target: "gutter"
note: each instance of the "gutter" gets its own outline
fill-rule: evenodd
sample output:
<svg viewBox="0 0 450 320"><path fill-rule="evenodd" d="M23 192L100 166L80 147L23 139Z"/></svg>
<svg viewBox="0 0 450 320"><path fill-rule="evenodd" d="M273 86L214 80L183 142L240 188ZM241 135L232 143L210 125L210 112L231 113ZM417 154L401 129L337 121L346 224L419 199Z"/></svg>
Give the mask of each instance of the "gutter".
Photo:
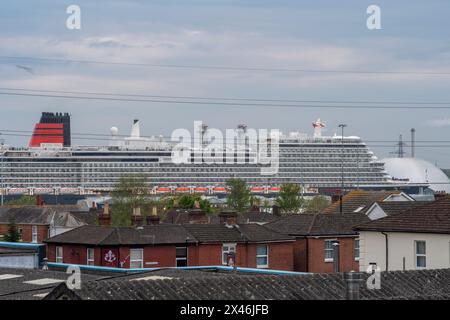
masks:
<svg viewBox="0 0 450 320"><path fill-rule="evenodd" d="M388 271L389 264L388 257L389 250L388 245L389 244L388 239L388 234L384 232L380 232L385 236L385 271Z"/></svg>
<svg viewBox="0 0 450 320"><path fill-rule="evenodd" d="M279 270L267 269L247 268L239 267L217 266L198 266L184 267L180 267L154 268L123 268L105 267L82 265L49 262L47 266L54 268L64 269L70 266L78 266L81 270L100 271L104 271L122 273L145 272L170 269L177 270L201 270L224 271L238 271L244 273L251 273L273 275L305 275L310 274L305 272L298 272Z"/></svg>

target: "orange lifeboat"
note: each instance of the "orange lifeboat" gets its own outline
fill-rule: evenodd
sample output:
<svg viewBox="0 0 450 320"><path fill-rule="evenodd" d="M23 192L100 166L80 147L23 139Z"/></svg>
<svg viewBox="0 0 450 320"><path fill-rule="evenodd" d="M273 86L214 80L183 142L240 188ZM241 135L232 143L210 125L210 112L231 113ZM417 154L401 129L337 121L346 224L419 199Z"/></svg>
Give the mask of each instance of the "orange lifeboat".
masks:
<svg viewBox="0 0 450 320"><path fill-rule="evenodd" d="M219 193L226 193L226 188L224 187L214 187L213 190L214 192Z"/></svg>
<svg viewBox="0 0 450 320"><path fill-rule="evenodd" d="M197 187L196 189L195 187L195 192L198 193L206 193L208 190L208 188L204 187Z"/></svg>
<svg viewBox="0 0 450 320"><path fill-rule="evenodd" d="M250 189L252 193L263 193L265 189L264 187L253 187Z"/></svg>
<svg viewBox="0 0 450 320"><path fill-rule="evenodd" d="M170 193L171 191L171 189L166 187L158 187L157 189L157 193Z"/></svg>

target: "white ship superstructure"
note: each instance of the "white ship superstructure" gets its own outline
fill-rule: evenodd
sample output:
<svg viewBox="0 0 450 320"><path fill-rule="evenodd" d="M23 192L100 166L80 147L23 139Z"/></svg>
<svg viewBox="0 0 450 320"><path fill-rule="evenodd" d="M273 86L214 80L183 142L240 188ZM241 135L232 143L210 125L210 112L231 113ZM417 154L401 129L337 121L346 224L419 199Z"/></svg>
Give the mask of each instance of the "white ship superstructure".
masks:
<svg viewBox="0 0 450 320"><path fill-rule="evenodd" d="M194 161L200 152L192 147L189 163L175 164L172 157L172 151L175 143L162 136L142 137L140 133L140 122L135 119L130 137L119 136L117 127L111 127L111 141L105 146L65 146L61 143L42 143L38 146L23 148L6 148L2 149L1 176L1 188L5 194L22 193L36 194L43 193L85 193L112 190L122 176L135 174L148 177L148 184L153 193L180 192L217 193L226 192L226 181L230 178L242 178L251 186L252 192L263 193L278 192L281 184L292 183L300 184L305 192L312 192L320 188L340 188L343 176L345 187L389 184L390 180L384 170L383 166L360 138L355 136L323 136L321 130L325 124L319 120L313 123L315 135L311 136L298 132L292 132L279 135L279 169L276 175L261 175L261 168L266 165L257 162L255 150L251 148L235 152L232 156L245 160L210 164L205 161ZM32 135L35 140L62 133L51 134L46 127ZM240 125L238 131L245 134L246 126ZM209 129L204 125L202 135Z"/></svg>

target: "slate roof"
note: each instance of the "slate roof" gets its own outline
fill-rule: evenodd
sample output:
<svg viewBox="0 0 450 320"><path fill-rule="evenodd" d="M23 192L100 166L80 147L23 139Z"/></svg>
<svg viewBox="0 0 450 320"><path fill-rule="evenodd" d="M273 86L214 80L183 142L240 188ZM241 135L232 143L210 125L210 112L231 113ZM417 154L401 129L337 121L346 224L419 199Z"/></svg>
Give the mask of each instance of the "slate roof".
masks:
<svg viewBox="0 0 450 320"><path fill-rule="evenodd" d="M9 224L10 217L14 216L16 224L35 224L48 225L52 223L52 221L54 226L69 227L76 227L88 224L95 224L97 219L95 212L69 211L69 209L73 209L77 206L5 206L0 208L0 223L5 224Z"/></svg>
<svg viewBox="0 0 450 320"><path fill-rule="evenodd" d="M381 202L376 202L383 210L387 215L391 215L399 213L409 209L415 208L431 203L428 201L379 201Z"/></svg>
<svg viewBox="0 0 450 320"><path fill-rule="evenodd" d="M176 275L165 277L156 277L149 273L140 274L132 278L124 277L84 282L81 290L69 291L65 284L61 284L52 291L45 299L56 299L62 295L66 295L73 299L96 300L341 300L346 298L346 285L342 273L327 274L284 275L280 276L261 275L215 274L204 272L200 275L197 271L196 276L188 276L193 271L185 270ZM395 299L450 299L450 269L402 271L381 272L381 290L369 290L365 284L368 274L362 274L362 280L360 284L360 298L364 300ZM140 276L141 280L135 278Z"/></svg>
<svg viewBox="0 0 450 320"><path fill-rule="evenodd" d="M65 272L53 271L47 271L31 269L3 268L0 268L0 300L17 300L21 299L32 300L39 300L43 297L38 295L49 293L52 289L60 284L59 282L39 284L27 283L29 281L43 279L66 280L68 276ZM82 281L86 281L103 278L100 276L82 273L81 278ZM18 276L16 277L10 277L12 276Z"/></svg>
<svg viewBox="0 0 450 320"><path fill-rule="evenodd" d="M212 243L221 242L242 242L246 240L244 236L234 227L223 224L186 224L182 226L194 237L194 238L203 243L208 242L214 242Z"/></svg>
<svg viewBox="0 0 450 320"><path fill-rule="evenodd" d="M85 244L90 245L131 245L154 244L164 244L192 242L196 240L180 225L165 225L145 226L141 228L126 228L124 227L118 228L86 225L55 236L50 238L45 241L47 243Z"/></svg>
<svg viewBox="0 0 450 320"><path fill-rule="evenodd" d="M279 219L279 217L274 215L270 213L256 212L247 212L243 213L239 213L237 216L237 224L252 223L259 223L261 224L271 222ZM190 214L189 210L174 210L167 213L165 217L161 221L165 223L181 224L185 224L190 223ZM220 224L220 217L216 214L206 214L203 220L208 223L213 224Z"/></svg>
<svg viewBox="0 0 450 320"><path fill-rule="evenodd" d="M160 224L158 225L149 225L138 228L128 228L122 227L118 228L86 225L55 236L44 241L47 243L56 243L96 245L129 245L162 244L179 244L189 242L216 243L231 242L263 242L286 241L293 241L294 238L257 224L251 224L235 226L228 226L224 224L186 224L184 225Z"/></svg>
<svg viewBox="0 0 450 320"><path fill-rule="evenodd" d="M419 207L406 210L399 213L366 223L356 226L354 230L377 231L408 232L429 233L450 234L450 196L446 197Z"/></svg>
<svg viewBox="0 0 450 320"><path fill-rule="evenodd" d="M343 205L342 213L354 213L358 208L363 207L360 213L364 213L374 202L381 202L389 196L394 194L398 194L401 192L393 190L387 191L374 191L356 190L352 190L344 196L342 201ZM324 213L340 213L340 202L336 201L324 210Z"/></svg>
<svg viewBox="0 0 450 320"><path fill-rule="evenodd" d="M353 229L354 226L370 221L366 215L361 213L348 213L346 214L299 214L287 216L274 222L266 224L265 226L275 231L293 236L311 236L346 235L353 235L357 234Z"/></svg>

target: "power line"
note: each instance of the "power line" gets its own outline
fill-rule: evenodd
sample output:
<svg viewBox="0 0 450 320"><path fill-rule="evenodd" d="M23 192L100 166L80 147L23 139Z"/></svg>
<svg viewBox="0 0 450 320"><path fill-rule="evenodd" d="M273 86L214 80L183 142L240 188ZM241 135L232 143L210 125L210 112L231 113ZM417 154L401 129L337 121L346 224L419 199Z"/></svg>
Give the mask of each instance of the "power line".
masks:
<svg viewBox="0 0 450 320"><path fill-rule="evenodd" d="M0 56L0 59L37 61L46 62L72 63L83 64L115 65L120 66L132 66L137 67L160 68L187 69L205 69L216 70L239 71L270 72L310 73L323 74L362 74L381 75L385 74L394 75L420 75L443 76L449 76L450 72L436 72L414 71L391 71L387 70L383 71L363 70L341 70L321 69L291 68L276 68L254 67L224 66L202 65L168 64L134 63L124 62L111 62L90 60L70 59L64 59L40 57L14 56Z"/></svg>
<svg viewBox="0 0 450 320"><path fill-rule="evenodd" d="M438 102L434 101L430 102L422 101L423 102L415 101L377 101L359 100L355 101L347 100L308 100L286 99L268 99L246 98L215 97L185 96L159 95L136 94L116 93L76 91L54 90L31 89L23 88L0 87L0 90L11 91L31 92L48 93L71 94L79 94L107 96L130 97L162 98L171 99L182 99L205 100L214 100L237 101L251 101L274 102L309 103L321 103L344 104L376 104L409 105L450 105L450 102Z"/></svg>
<svg viewBox="0 0 450 320"><path fill-rule="evenodd" d="M115 141L111 139L112 136L105 134L83 133L73 133L71 138L75 140L110 141ZM32 132L33 131L17 130L0 130L0 134L3 136L22 137L30 137ZM440 141L449 143L449 144L431 145L418 145L415 147L424 148L435 148L450 147L450 142L450 141ZM170 141L171 137L167 136L141 136L141 138L147 138L164 139L161 141L165 142ZM395 147L395 144L373 144L367 147L387 147L391 148ZM291 142L286 142L280 144L300 145L304 143L298 142L299 143ZM362 142L376 142L376 140L372 141L368 140ZM397 142L393 141L385 140L385 142ZM130 137L125 135L121 135L121 137ZM193 138L190 140L194 141L197 140ZM11 133L3 133L5 132L13 132ZM18 131L20 133L14 133ZM29 134L23 134L25 133L31 133ZM85 137L89 135L91 137ZM111 137L107 139L106 137Z"/></svg>
<svg viewBox="0 0 450 320"><path fill-rule="evenodd" d="M339 109L450 109L450 106L440 106L432 105L427 107L421 106L391 105L393 106L383 105L355 105L351 106L345 105L317 105L285 104L263 103L245 103L223 102L212 101L204 102L206 101L172 100L126 98L120 98L108 97L69 95L26 93L0 92L0 95L37 97L46 98L57 98L77 100L92 100L109 101L132 102L161 103L176 104L212 105L243 107L247 106L252 107L266 107L301 108Z"/></svg>

